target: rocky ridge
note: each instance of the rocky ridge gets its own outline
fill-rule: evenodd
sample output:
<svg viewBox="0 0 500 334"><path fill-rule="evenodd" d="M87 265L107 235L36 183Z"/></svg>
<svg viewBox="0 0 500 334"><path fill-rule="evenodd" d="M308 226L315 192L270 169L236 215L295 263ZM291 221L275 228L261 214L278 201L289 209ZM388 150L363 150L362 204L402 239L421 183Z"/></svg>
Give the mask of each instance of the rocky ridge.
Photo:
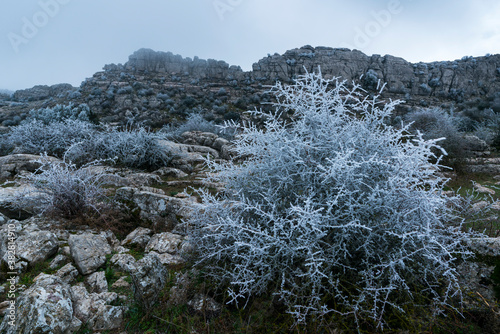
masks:
<svg viewBox="0 0 500 334"><path fill-rule="evenodd" d="M111 64L84 81L78 89L68 85L40 86L16 92L0 104L1 121L8 120L29 108L53 105L57 103L87 103L102 120L109 122L121 122L132 116L155 127L177 119L195 110L210 113L214 118L225 119L238 118L242 112L255 107L262 108L262 102L269 102L268 86L279 80L286 83L291 82L299 75L320 69L325 77L338 77L349 82L358 82L364 89L376 94L379 82L388 84L381 97L407 101L400 113L417 106L442 106L458 110L470 108L492 108L495 112L500 112L500 55L487 55L483 57L465 57L459 60L424 63L410 63L401 58L388 55L367 55L357 50L304 46L279 54L269 55L254 63L251 71L244 71L238 66L231 66L224 61L184 58L169 52L159 52L148 49L141 49L133 53L126 64Z"/></svg>

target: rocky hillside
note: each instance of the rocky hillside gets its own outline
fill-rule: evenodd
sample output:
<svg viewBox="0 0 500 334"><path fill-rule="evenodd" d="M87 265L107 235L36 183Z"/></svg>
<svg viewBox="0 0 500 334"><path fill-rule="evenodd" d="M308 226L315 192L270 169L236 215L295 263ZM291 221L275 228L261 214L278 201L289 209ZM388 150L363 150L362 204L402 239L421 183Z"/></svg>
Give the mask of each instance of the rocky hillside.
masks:
<svg viewBox="0 0 500 334"><path fill-rule="evenodd" d="M405 113L408 109L420 106L438 106L459 110L492 108L496 112L500 112L500 55L489 55L482 57L465 57L460 60L426 63L410 63L399 57L374 55L368 56L357 50L305 46L280 54L269 55L253 64L252 71L244 71L238 66L231 66L223 61L185 58L168 52L158 52L148 49L140 49L130 56L128 63L106 65L102 71L85 80L78 89L66 84L51 86L39 86L15 92L12 97L5 95L0 97L0 120L8 125L16 123L29 109L50 106L59 103L87 103L103 122L122 122L131 117L146 122L151 126L160 126L167 122L183 118L192 111L201 111L209 118L218 120L227 119L239 119L242 112L256 107L260 108L271 99L266 86L271 85L277 80L289 82L306 71L316 71L319 67L325 77L339 77L349 82L356 81L369 91L375 93L379 82L388 84L383 93L383 98L400 99L408 102L397 111Z"/></svg>

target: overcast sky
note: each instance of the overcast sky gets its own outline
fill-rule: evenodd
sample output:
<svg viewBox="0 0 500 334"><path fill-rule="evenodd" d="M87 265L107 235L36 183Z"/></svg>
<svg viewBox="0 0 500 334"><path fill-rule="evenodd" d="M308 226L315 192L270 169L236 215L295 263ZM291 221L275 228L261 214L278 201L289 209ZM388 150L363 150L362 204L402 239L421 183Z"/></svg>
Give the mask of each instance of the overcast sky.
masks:
<svg viewBox="0 0 500 334"><path fill-rule="evenodd" d="M134 51L143 47L161 51L169 51L187 57L214 58L250 70L252 64L270 53L283 53L287 50L305 45L356 48L369 55L374 54L400 56L411 62L461 59L465 55L479 56L500 53L500 0L249 0L7 0L0 0L0 88L13 90L31 87L37 84L53 84L65 82L77 86L108 63L125 63Z"/></svg>

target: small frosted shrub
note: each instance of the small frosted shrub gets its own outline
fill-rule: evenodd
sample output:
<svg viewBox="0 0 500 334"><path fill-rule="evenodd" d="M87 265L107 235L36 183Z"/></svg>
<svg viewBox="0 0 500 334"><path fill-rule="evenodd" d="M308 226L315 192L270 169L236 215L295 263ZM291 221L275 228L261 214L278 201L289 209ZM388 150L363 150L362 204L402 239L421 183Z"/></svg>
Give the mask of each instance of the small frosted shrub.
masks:
<svg viewBox="0 0 500 334"><path fill-rule="evenodd" d="M17 126L12 128L7 140L11 145L17 146L19 151L24 153L37 154L46 153L53 156L62 157L65 151L72 145L92 137L95 131L94 125L85 121L67 119L63 121L51 122L47 124L40 120L32 120L28 122L24 122Z"/></svg>
<svg viewBox="0 0 500 334"><path fill-rule="evenodd" d="M322 79L321 74L307 74L290 86L275 85L273 90L277 100L276 111L271 113L254 112L265 119L264 129L249 124L235 140L234 145L241 161L237 164L208 161L214 180L225 184L225 191L215 196L201 190L202 203L198 204L187 224L197 250L196 257L206 274L227 288L231 301L246 301L253 296L271 293L281 300L298 322L304 322L311 317L335 313L341 316L353 315L357 323L370 319L380 328L384 326L386 312L404 312L404 307L418 296L423 296L436 311L448 306L454 297L460 298L459 276L453 266L458 257L465 258L470 254L463 242L471 235L461 232L461 221L455 218L448 204L455 199L441 196L444 181L437 173L439 159L432 150L437 147L436 141L426 141L420 136L410 136L408 127L397 129L387 125L387 120L397 102L382 105L357 93L358 85L349 90L342 81ZM293 111L292 120L286 121L279 115Z"/></svg>
<svg viewBox="0 0 500 334"><path fill-rule="evenodd" d="M46 155L37 161L42 165L37 171L24 177L27 182L33 187L33 190L23 195L20 201L26 203L32 203L36 210L45 214L56 214L68 218L76 217L83 214L99 212L99 206L106 198L103 186L106 174L91 168L96 162L80 167L66 161L56 161L48 159Z"/></svg>
<svg viewBox="0 0 500 334"><path fill-rule="evenodd" d="M66 153L66 157L73 162L80 164L86 163L94 160L113 159L119 164L132 168L155 169L168 165L173 157L173 155L166 148L161 145L159 141L162 137L145 129L144 127L120 129L115 127L106 127L103 131L97 132L92 136L71 146Z"/></svg>
<svg viewBox="0 0 500 334"><path fill-rule="evenodd" d="M68 105L57 105L51 108L43 108L35 110L31 110L25 122L30 122L34 120L40 120L45 124L49 124L55 122L60 122L64 121L68 119L72 120L76 120L89 122L93 116L88 105L86 104L82 104L75 106L71 103Z"/></svg>
<svg viewBox="0 0 500 334"><path fill-rule="evenodd" d="M200 113L192 113L187 118L186 122L176 127L174 126L166 126L162 129L162 133L165 133L166 136L171 139L179 139L184 132L191 131L195 131L208 132L216 134L227 139L232 139L236 131L234 127L232 128L228 127L224 128L215 124L214 122L206 120Z"/></svg>
<svg viewBox="0 0 500 334"><path fill-rule="evenodd" d="M405 119L408 123L412 123L409 128L414 134L418 131L422 131L423 138L427 140L445 138L440 143L441 146L447 153L443 160L443 164L453 168L457 172L463 172L466 163L466 159L470 156L470 152L466 151L467 143L462 132L459 131L462 120L458 117L453 116L439 108L427 108L413 111L405 115Z"/></svg>

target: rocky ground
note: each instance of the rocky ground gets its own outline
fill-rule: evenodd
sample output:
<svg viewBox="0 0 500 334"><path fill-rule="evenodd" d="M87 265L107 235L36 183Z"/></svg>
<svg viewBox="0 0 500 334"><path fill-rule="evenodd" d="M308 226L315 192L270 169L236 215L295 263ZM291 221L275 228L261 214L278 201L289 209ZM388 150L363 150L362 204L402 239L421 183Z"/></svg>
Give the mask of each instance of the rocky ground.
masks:
<svg viewBox="0 0 500 334"><path fill-rule="evenodd" d="M188 291L187 276L181 274L186 263L186 256L192 247L185 235L175 232L180 220L189 216L189 207L197 198L181 191L202 186L213 189L219 185L203 183L201 165L208 154L215 159L230 156L230 147L227 141L212 133L184 133L184 143L162 142L166 149L178 151L179 158L171 163L174 167L164 167L150 173L106 166L92 166L96 171L104 169L107 174L106 184L115 201L126 205L132 212L133 223L127 226L129 233L115 227L108 230L103 226L73 225L56 217L50 218L33 215L30 206L12 208L30 186L16 177L36 170L40 165L36 162L38 155L16 154L0 158L0 176L6 181L0 191L0 206L5 214L0 216L0 256L4 270L2 276L3 284L0 289L0 313L5 316L0 329L1 333L28 333L43 332L66 333L123 329L127 322L125 315L136 302L147 310L153 307L168 282L170 287L170 304L175 305L187 305L192 312L211 312L215 315L220 312L222 306L209 297ZM15 314L10 307L9 294L14 288L17 296ZM9 325L9 316L15 316L16 328ZM9 258L11 249L15 249L15 258ZM9 243L11 237L15 238L15 243Z"/></svg>
<svg viewBox="0 0 500 334"><path fill-rule="evenodd" d="M216 192L222 185L206 183L203 165L204 157L209 156L213 159L228 159L232 155L230 142L211 133L189 132L182 135L183 143L163 141L164 147L178 152L178 158L172 162L172 167L165 167L149 172L106 166L94 166L95 171L106 171L109 195L127 212L127 224L111 217L96 225L84 220L67 220L56 217L33 215L31 207L12 207L30 186L17 177L37 170L37 155L15 154L0 158L0 177L5 181L0 189L0 256L2 267L0 293L1 333L130 333L143 332L144 318L156 321L149 333L179 332L184 333L214 332L231 331L225 324L240 321L228 314L227 308L200 277L198 271L191 268L190 252L193 246L178 222L189 217L191 205L198 200L189 187L196 188L203 187ZM478 254L478 262L462 264L458 269L462 275L467 314L489 318L483 328L485 333L498 329L500 319L495 292L500 288L499 266L500 244L495 222L495 235L485 240L471 240L471 246ZM487 147L482 147L471 167L474 171L491 172L486 181L475 185L476 192L497 198L496 178L500 173L498 158L491 158ZM500 209L497 201L492 207L487 201L477 201L472 211L481 213L488 205L492 210L491 219L495 219ZM173 319L157 317L154 311L160 308Z"/></svg>

